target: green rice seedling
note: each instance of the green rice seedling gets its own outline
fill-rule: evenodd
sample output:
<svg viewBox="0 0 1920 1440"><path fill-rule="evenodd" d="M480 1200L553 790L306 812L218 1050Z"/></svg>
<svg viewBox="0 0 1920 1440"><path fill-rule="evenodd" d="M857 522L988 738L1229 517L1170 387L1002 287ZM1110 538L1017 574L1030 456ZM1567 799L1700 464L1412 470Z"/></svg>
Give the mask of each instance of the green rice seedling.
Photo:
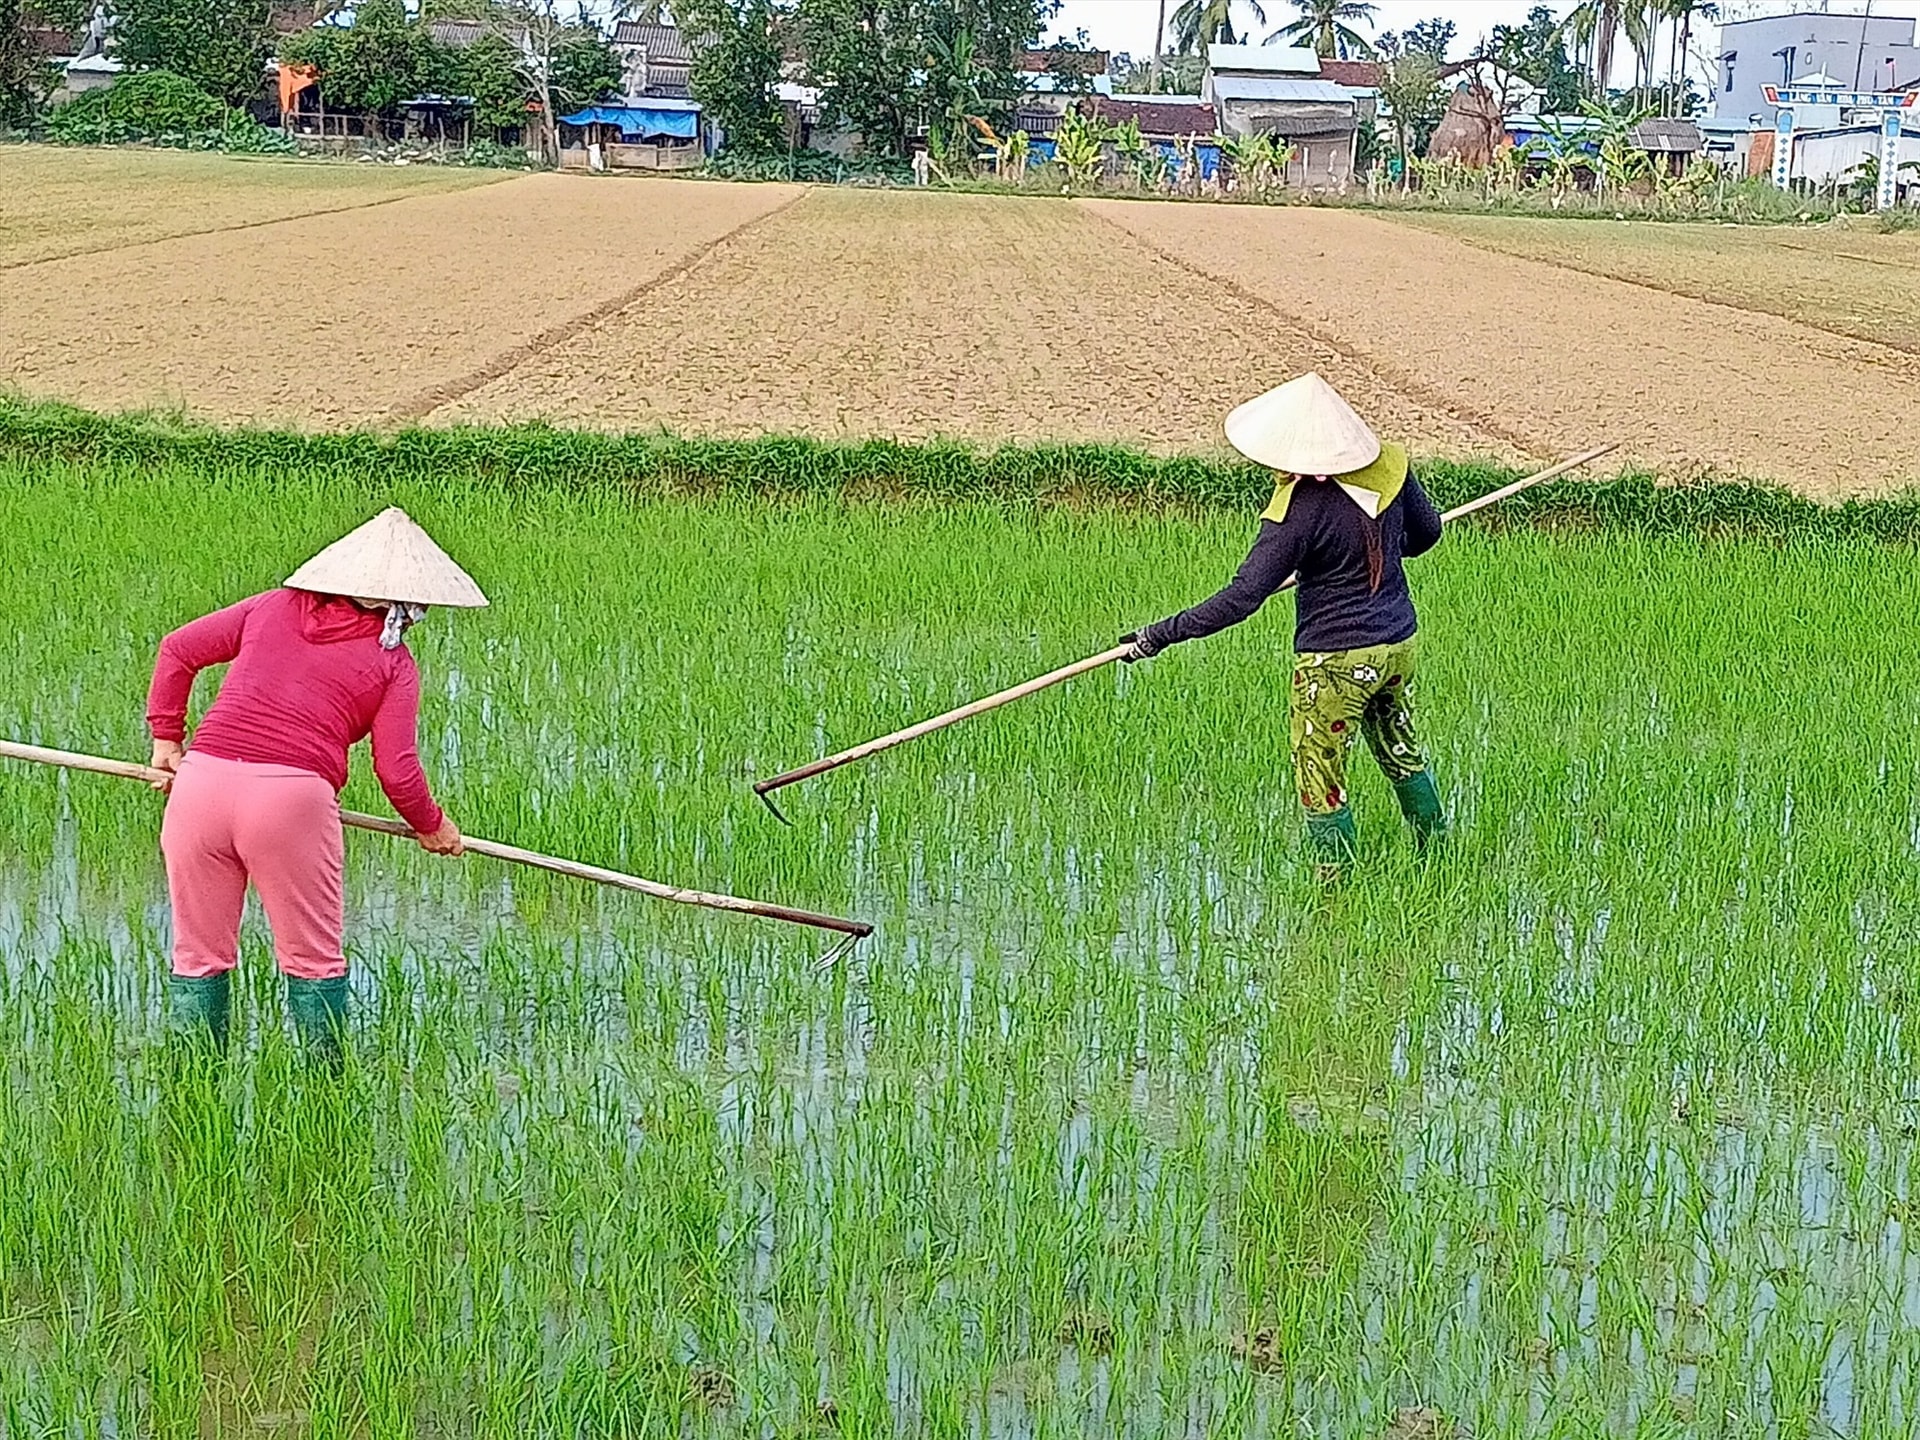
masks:
<svg viewBox="0 0 1920 1440"><path fill-rule="evenodd" d="M1287 604L1217 639L1094 677L798 789L790 831L769 822L748 781L1091 652L1224 580L1242 553L1258 477L1236 467L1115 452L604 439L529 430L388 438L231 434L16 406L0 416L1 602L0 734L136 757L152 649L167 628L263 586L382 503L403 503L477 573L495 608L430 619L410 636L427 686L421 749L443 800L468 831L672 880L872 918L879 933L826 974L813 938L355 835L349 844L354 1059L331 1083L298 1063L258 915L248 917L232 1049L223 1066L179 1066L160 1029L167 928L154 796L118 781L7 768L0 790L0 1434L1388 1435L1442 1414L1478 1436L1905 1434L1913 1412L1910 1012L1920 911L1920 745L1910 719L1912 503L1824 511L1771 491L1570 484L1456 529L1416 573L1426 643L1420 713L1455 820L1447 851L1417 859L1376 776L1356 776L1365 855L1344 891L1316 888L1301 857L1286 757ZM1429 466L1450 501L1500 477ZM364 772L346 802L382 808Z"/></svg>

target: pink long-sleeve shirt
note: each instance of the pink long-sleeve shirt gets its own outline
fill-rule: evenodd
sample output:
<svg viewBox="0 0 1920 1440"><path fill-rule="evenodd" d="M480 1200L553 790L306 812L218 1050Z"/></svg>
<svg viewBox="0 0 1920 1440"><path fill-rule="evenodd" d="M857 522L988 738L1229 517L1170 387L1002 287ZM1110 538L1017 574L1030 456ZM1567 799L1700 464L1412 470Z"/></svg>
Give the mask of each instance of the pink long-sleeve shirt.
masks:
<svg viewBox="0 0 1920 1440"><path fill-rule="evenodd" d="M417 725L420 685L416 664L404 645L387 651L378 644L384 617L344 599L284 588L260 594L182 626L163 639L148 700L148 725L155 739L181 741L194 678L208 666L232 662L218 694L196 731L190 748L225 760L290 766L322 776L339 792L347 782L349 749L371 735L375 774L397 814L418 833L431 835L444 821L417 756Z"/></svg>

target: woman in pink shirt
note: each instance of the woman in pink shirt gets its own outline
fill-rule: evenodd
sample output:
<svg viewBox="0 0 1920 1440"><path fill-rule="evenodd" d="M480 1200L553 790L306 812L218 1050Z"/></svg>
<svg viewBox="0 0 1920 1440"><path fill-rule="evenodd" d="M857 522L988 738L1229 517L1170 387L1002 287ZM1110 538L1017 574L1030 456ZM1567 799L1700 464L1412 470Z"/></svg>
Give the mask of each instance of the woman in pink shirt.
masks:
<svg viewBox="0 0 1920 1440"><path fill-rule="evenodd" d="M224 1046L245 891L251 880L266 911L296 1028L312 1053L337 1062L347 1003L342 832L338 794L347 781L349 749L370 735L375 773L388 798L428 852L459 856L461 833L435 803L416 751L419 675L402 637L430 605L477 607L488 603L476 584L401 510L390 509L318 554L278 588L191 622L163 639L148 702L153 767L172 773L161 837L175 922L170 1001L174 1030ZM200 670L231 662L217 697L184 749L189 694Z"/></svg>

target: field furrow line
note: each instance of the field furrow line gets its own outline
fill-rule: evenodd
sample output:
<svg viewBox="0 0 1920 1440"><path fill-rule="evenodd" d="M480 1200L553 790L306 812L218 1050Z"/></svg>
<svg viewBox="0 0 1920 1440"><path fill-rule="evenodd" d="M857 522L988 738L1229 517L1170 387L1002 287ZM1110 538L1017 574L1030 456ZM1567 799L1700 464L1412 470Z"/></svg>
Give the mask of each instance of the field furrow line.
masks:
<svg viewBox="0 0 1920 1440"><path fill-rule="evenodd" d="M1217 273L1149 240L1098 210L1082 209L1164 263L1206 283L1221 288L1241 302L1271 314L1298 333L1308 336L1357 368L1374 377L1381 385L1506 444L1533 460L1547 456L1550 448L1539 439L1507 426L1490 413L1461 405L1456 397L1427 384L1354 345L1329 328L1292 311L1229 276Z"/></svg>
<svg viewBox="0 0 1920 1440"><path fill-rule="evenodd" d="M1656 294L1745 315L1781 322L1803 330L1890 353L1860 355L1861 361L1909 378L1920 376L1920 342L1907 343L1865 330L1825 324L1799 313L1742 302L1689 286L1663 284L1627 273L1577 263L1567 259L1505 249L1465 233L1448 233L1446 238L1504 260L1521 260L1569 273L1618 283ZM1841 258L1902 271L1917 268L1896 260L1886 260L1845 252L1827 252L1784 243L1780 248L1825 258Z"/></svg>
<svg viewBox="0 0 1920 1440"><path fill-rule="evenodd" d="M129 252L181 240L295 224L303 220L348 213L443 196L451 192L444 190L424 190L416 193L382 196L354 203L302 210L296 213L173 232L163 235L12 261L0 261L0 272L15 271L92 256ZM500 177L479 182L471 188L477 191L515 176L503 173Z"/></svg>
<svg viewBox="0 0 1920 1440"><path fill-rule="evenodd" d="M394 421L424 420L435 411L509 375L514 370L548 350L564 344L608 320L656 290L681 279L729 243L782 216L812 192L809 186L774 208L746 220L639 283L497 355L483 365L389 409L388 416Z"/></svg>

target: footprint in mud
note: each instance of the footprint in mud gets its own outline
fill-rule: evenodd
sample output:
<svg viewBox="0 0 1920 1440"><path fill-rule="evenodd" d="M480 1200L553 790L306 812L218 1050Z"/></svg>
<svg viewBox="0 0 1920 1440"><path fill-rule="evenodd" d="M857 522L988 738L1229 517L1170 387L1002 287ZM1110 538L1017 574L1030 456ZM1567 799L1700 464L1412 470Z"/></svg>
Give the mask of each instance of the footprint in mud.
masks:
<svg viewBox="0 0 1920 1440"><path fill-rule="evenodd" d="M1467 1431L1457 1426L1439 1410L1429 1406L1400 1408L1381 1440L1472 1440Z"/></svg>
<svg viewBox="0 0 1920 1440"><path fill-rule="evenodd" d="M1277 1330L1272 1327L1261 1327L1247 1336L1234 1336L1228 1343L1229 1352L1258 1374L1277 1374L1284 1369L1284 1359Z"/></svg>

